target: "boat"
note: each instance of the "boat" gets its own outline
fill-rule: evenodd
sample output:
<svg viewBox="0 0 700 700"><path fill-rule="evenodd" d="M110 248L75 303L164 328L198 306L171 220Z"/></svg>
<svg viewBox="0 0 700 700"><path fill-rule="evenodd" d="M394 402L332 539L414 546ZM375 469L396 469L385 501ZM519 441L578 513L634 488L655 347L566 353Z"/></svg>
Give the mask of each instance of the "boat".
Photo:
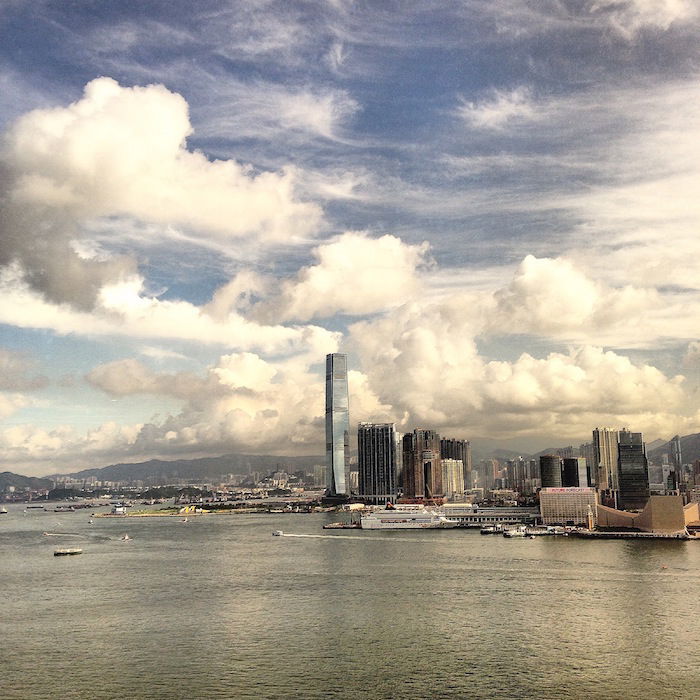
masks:
<svg viewBox="0 0 700 700"><path fill-rule="evenodd" d="M127 533L125 533L120 537L121 541L128 541L132 539Z"/></svg>
<svg viewBox="0 0 700 700"><path fill-rule="evenodd" d="M272 532L273 537L274 536L283 536L283 534L284 534L282 530L276 530Z"/></svg>
<svg viewBox="0 0 700 700"><path fill-rule="evenodd" d="M322 525L323 529L359 529L361 526L360 522L354 521L350 522L337 522L329 523Z"/></svg>
<svg viewBox="0 0 700 700"><path fill-rule="evenodd" d="M70 556L75 555L82 554L83 550L79 548L67 548L65 549L58 549L54 551L54 556Z"/></svg>
<svg viewBox="0 0 700 700"><path fill-rule="evenodd" d="M419 504L401 504L387 508L376 510L361 516L360 525L362 529L400 530L407 529L446 529L458 527L459 523L449 519L433 510L430 510Z"/></svg>
<svg viewBox="0 0 700 700"><path fill-rule="evenodd" d="M507 538L520 537L526 537L525 528L515 528L513 529L505 529L503 532L503 536Z"/></svg>
<svg viewBox="0 0 700 700"><path fill-rule="evenodd" d="M502 534L503 530L501 525L490 524L483 526L480 530L480 534L484 535L497 534Z"/></svg>
<svg viewBox="0 0 700 700"><path fill-rule="evenodd" d="M8 512L6 508L4 507L0 507L0 514L7 514Z"/></svg>

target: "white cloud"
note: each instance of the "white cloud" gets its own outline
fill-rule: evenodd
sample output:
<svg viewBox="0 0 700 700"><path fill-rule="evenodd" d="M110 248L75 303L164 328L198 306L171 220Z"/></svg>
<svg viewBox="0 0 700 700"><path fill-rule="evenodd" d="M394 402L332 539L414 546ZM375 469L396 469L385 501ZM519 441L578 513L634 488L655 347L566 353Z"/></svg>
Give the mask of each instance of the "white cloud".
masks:
<svg viewBox="0 0 700 700"><path fill-rule="evenodd" d="M295 279L283 282L277 295L272 296L254 308L254 314L267 319L305 321L315 317L328 317L338 313L364 315L388 309L416 295L421 287L417 271L427 265L428 244L410 245L389 234L375 239L363 233L347 232L333 240L318 246L313 252L318 261L316 265L302 268Z"/></svg>
<svg viewBox="0 0 700 700"><path fill-rule="evenodd" d="M490 96L477 102L462 99L461 104L457 109L457 114L469 125L478 129L499 130L513 123L531 120L537 116L537 111L529 89L525 87L519 87L510 91L494 90Z"/></svg>
<svg viewBox="0 0 700 700"><path fill-rule="evenodd" d="M81 100L66 108L33 111L19 119L7 135L6 159L17 175L11 193L17 201L28 206L49 202L88 217L127 214L148 221L175 223L204 228L229 236L254 235L279 239L308 234L318 219L319 211L312 205L293 201L293 172L255 174L252 170L232 161L210 161L200 152L187 150L185 143L192 130L189 122L187 102L161 85L123 88L110 78L99 78L89 83ZM288 109L301 120L301 107L294 112L293 105Z"/></svg>
<svg viewBox="0 0 700 700"><path fill-rule="evenodd" d="M95 336L123 336L146 339L177 339L208 344L218 344L242 350L257 349L267 353L323 353L335 351L340 335L317 326L296 326L266 325L248 319L234 311L221 315L218 319L207 313L207 307L199 307L186 301L164 301L143 294L143 281L136 277L102 288L96 306L90 313L50 303L8 273L0 278L0 288L5 303L0 308L0 321L21 328L39 328L50 329L60 334L87 334Z"/></svg>
<svg viewBox="0 0 700 700"><path fill-rule="evenodd" d="M278 172L257 172L232 160L208 160L203 153L186 149L186 139L191 133L186 100L161 85L125 88L109 78L99 78L87 84L83 98L68 107L35 110L21 117L5 135L2 159L6 172L6 212L0 264L20 263L27 281L50 298L89 307L101 285L134 273L136 263L127 257L104 260L90 255L90 247L74 243L83 236L86 224L101 217L129 217L148 223L178 226L197 230L192 239L213 237L222 240L288 241L315 234L322 213L316 205L296 199L296 172L291 168ZM323 115L312 115L314 104L289 102L286 107L287 119L300 123L305 119L317 119L316 128L330 128Z"/></svg>
<svg viewBox="0 0 700 700"><path fill-rule="evenodd" d="M630 39L641 30L647 28L652 28L667 31L674 23L683 24L697 19L699 10L697 3L693 0L594 0L589 6L589 10L592 14L602 16L617 31L626 38Z"/></svg>
<svg viewBox="0 0 700 700"><path fill-rule="evenodd" d="M629 286L619 289L615 289L592 279L566 259L542 259L528 256L522 261L509 285L494 292L495 309L489 320L490 330L512 333L527 333L553 337L581 336L590 338L603 328L614 327L623 343L626 330L639 326L650 311L659 306L661 302L657 291L649 289L639 289Z"/></svg>

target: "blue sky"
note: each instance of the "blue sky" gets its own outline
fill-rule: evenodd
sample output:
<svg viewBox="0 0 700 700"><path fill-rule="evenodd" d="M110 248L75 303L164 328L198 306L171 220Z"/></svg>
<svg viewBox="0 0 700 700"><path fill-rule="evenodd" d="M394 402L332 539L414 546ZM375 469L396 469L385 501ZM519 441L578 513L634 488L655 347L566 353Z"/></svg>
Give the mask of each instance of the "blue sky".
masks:
<svg viewBox="0 0 700 700"><path fill-rule="evenodd" d="M38 474L137 459L243 451L284 454L322 454L322 358L329 351L350 353L352 420L394 420L405 430L432 426L448 436L490 441L524 450L584 442L597 425L630 426L651 439L699 431L698 236L700 154L699 11L694 0L472 0L433 2L109 2L9 1L0 8L1 245L0 250L0 451L3 469Z"/></svg>

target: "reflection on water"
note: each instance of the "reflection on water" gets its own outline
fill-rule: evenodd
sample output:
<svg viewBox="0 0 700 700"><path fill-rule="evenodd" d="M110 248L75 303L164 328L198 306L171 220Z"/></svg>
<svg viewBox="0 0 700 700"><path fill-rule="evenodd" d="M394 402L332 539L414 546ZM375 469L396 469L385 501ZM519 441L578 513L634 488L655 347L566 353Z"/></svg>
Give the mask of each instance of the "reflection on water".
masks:
<svg viewBox="0 0 700 700"><path fill-rule="evenodd" d="M184 526L177 518L129 519L130 542L120 541L127 520L96 519L90 526L80 513L63 516L62 537L46 537L56 519L49 514L11 510L0 524L0 558L3 574L4 643L0 652L4 698L62 697L83 698L135 697L346 698L366 695L375 698L524 698L695 697L699 678L691 658L700 641L697 627L700 544L691 542L588 541L548 538L509 540L468 531L322 533L323 515L239 515L193 518ZM73 537L85 552L80 558L53 558L53 548L68 545ZM271 537L276 528L291 536Z"/></svg>

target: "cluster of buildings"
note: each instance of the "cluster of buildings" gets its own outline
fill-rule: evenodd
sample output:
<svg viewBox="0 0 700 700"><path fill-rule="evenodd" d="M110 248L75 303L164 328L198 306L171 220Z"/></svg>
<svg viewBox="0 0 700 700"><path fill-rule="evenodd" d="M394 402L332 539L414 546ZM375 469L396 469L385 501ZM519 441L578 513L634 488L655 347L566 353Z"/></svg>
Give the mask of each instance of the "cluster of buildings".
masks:
<svg viewBox="0 0 700 700"><path fill-rule="evenodd" d="M543 522L547 524L589 525L597 520L599 506L612 513L642 511L647 505L651 496L674 496L682 503L700 501L700 463L690 471L684 469L679 436L672 440L673 453L658 465L650 465L642 433L626 429L596 428L592 431L592 440L578 448L568 447L535 459L484 460L475 466L472 462L471 446L468 440L442 437L432 429L417 429L402 435L393 423L359 423L357 442L357 488L352 488L349 441L350 429L346 354L333 353L326 357L326 421L327 493L330 498L340 498L355 491L366 503L381 504L398 500L439 503L468 501L478 493L509 494L509 505L515 505L530 497L538 501ZM606 522L616 519L608 512Z"/></svg>
<svg viewBox="0 0 700 700"><path fill-rule="evenodd" d="M357 493L367 502L381 504L394 501L398 498L432 501L436 499L461 500L472 485L472 465L471 446L468 440L442 438L435 430L421 429L402 435L393 423L363 423L358 425L357 464ZM327 490L331 498L351 494L351 481L349 437L350 429L346 354L333 353L326 357L326 428Z"/></svg>

